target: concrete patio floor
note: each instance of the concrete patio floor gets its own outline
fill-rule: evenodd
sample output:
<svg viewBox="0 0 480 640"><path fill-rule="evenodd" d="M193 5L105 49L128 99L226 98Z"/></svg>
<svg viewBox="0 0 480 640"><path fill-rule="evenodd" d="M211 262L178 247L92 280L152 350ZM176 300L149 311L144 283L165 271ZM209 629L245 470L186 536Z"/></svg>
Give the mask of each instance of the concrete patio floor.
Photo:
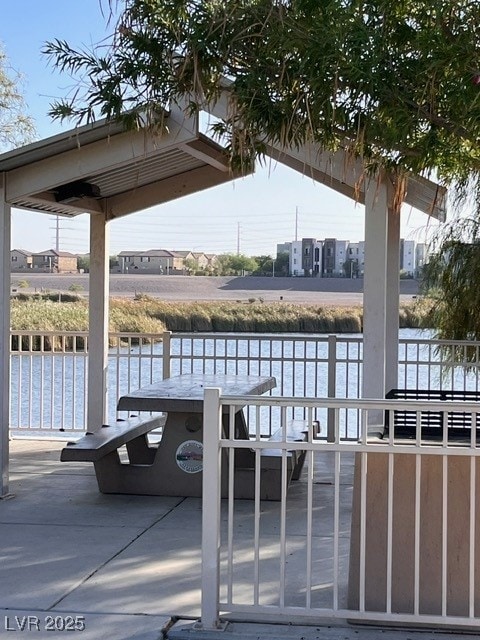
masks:
<svg viewBox="0 0 480 640"><path fill-rule="evenodd" d="M194 631L191 627L200 610L200 582L201 500L193 498L103 495L98 492L92 465L79 463L60 463L58 454L64 443L50 440L38 441L24 439L11 441L11 491L14 497L0 501L0 637L11 637L14 632L29 631L39 638L61 637L79 637L83 640L106 637L113 640L171 638L280 638L313 640L319 638L334 640L355 638L361 640L380 637L385 640L451 638L461 634L372 629L341 624L303 627L273 624L253 624L237 621L230 624L224 634ZM292 526L299 527L295 513L302 501L301 480L292 495ZM247 501L240 519L247 535L250 506ZM349 528L348 499L346 499L341 524L347 534ZM269 510L274 514L277 503L266 503L267 531ZM351 483L351 474L348 467L344 485L348 493ZM78 635L67 629L57 629L63 625L77 627ZM328 484L328 468L323 477ZM300 527L294 535L303 536ZM178 622L172 625L172 617L178 617Z"/></svg>

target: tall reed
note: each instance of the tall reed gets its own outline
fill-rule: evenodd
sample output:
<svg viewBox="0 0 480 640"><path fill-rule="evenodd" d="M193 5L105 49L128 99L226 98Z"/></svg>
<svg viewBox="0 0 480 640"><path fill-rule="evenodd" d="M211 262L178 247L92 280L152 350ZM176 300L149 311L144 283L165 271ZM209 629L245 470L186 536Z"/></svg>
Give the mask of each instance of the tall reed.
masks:
<svg viewBox="0 0 480 640"><path fill-rule="evenodd" d="M328 333L360 333L363 327L363 307L297 305L279 302L270 303L256 302L167 302L141 295L138 299L110 299L109 331L160 335L166 329L177 332L252 332L275 333L279 332ZM88 302L84 299L64 303L24 296L12 300L11 315L13 330L78 332L88 330ZM429 306L423 301L401 306L399 322L401 327L416 327L425 326L429 317Z"/></svg>

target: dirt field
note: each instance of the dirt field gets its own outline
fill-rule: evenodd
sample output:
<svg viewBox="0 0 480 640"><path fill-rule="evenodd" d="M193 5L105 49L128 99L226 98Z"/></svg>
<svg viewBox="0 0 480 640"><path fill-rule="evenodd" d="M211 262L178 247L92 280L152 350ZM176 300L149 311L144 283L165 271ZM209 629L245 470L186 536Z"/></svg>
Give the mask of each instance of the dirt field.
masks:
<svg viewBox="0 0 480 640"><path fill-rule="evenodd" d="M230 301L256 299L262 299L266 302L281 301L298 304L351 305L363 305L363 280L338 278L324 279L309 278L227 277L160 276L150 275L112 274L110 278L110 294L114 297L132 297L139 293L143 293L166 300L185 301L208 301L217 300ZM89 286L88 275L38 274L11 274L12 290L27 292L46 290L66 292L74 284L82 287L81 293L87 295ZM418 283L413 280L401 280L401 301L411 300L418 292ZM18 288L18 283L25 279L29 284L28 288Z"/></svg>

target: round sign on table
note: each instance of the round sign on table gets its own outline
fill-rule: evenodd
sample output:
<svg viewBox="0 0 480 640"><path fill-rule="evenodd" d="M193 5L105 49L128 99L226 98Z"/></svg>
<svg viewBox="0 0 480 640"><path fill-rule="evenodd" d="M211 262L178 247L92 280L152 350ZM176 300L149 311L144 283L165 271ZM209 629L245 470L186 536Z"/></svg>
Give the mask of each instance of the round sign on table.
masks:
<svg viewBox="0 0 480 640"><path fill-rule="evenodd" d="M202 471L203 467L203 444L196 440L187 440L178 446L175 456L178 467L183 471L187 473L197 473Z"/></svg>

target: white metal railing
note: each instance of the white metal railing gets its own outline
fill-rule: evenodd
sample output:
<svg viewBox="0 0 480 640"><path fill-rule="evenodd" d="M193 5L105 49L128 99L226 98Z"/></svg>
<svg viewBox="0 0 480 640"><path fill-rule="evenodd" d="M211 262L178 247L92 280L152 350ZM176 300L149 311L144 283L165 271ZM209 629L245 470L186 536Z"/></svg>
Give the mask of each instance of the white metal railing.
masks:
<svg viewBox="0 0 480 640"><path fill-rule="evenodd" d="M132 389L180 373L192 372L219 373L245 373L277 377L277 387L271 394L276 396L357 398L361 395L362 369L362 336L227 334L197 333L165 334L114 333L109 336L112 346L109 353L109 419L115 418L116 398ZM14 432L42 433L84 431L86 419L88 333L84 332L58 332L16 331L12 333L11 368L11 426ZM475 349L478 357L473 363L466 353L464 360L453 363L444 357L441 347L454 344L422 338L399 340L399 387L478 389L478 368L480 364L480 343L455 343L458 349ZM353 410L343 415L342 436L357 438L359 426L358 412ZM319 406L316 417L324 421L328 420L326 409ZM304 409L298 406L294 411L303 418Z"/></svg>
<svg viewBox="0 0 480 640"><path fill-rule="evenodd" d="M318 398L222 397L219 389L205 390L204 417L202 586L202 626L207 629L218 628L220 617L246 615L250 621L263 621L266 616L298 622L335 618L385 623L480 628L480 585L478 581L478 559L480 555L480 528L476 509L480 488L480 453L475 430L466 430L464 439L449 441L447 411L459 411L471 414L472 424L477 424L477 403L456 402L380 401ZM304 407L309 434L307 442L287 442L285 436L273 444L260 436L264 409L279 413L282 425L289 408ZM398 440L392 431L386 438L370 437L372 422L399 407L417 412L417 433L409 440ZM253 501L235 500L236 455L247 448L254 462L247 471L255 488ZM264 484L273 481L263 465L265 448L278 450L276 481L281 489L279 502L261 502ZM234 439L234 413L246 405L258 419L251 441ZM422 440L420 433L421 412L429 410L443 413L443 436L436 441ZM319 406L334 413L334 441L316 437L311 418ZM341 414L354 409L359 411L362 428L359 442L346 441L341 434ZM306 451L306 462L301 478L287 487L290 457L300 450ZM229 426L222 426L222 413L230 415Z"/></svg>

